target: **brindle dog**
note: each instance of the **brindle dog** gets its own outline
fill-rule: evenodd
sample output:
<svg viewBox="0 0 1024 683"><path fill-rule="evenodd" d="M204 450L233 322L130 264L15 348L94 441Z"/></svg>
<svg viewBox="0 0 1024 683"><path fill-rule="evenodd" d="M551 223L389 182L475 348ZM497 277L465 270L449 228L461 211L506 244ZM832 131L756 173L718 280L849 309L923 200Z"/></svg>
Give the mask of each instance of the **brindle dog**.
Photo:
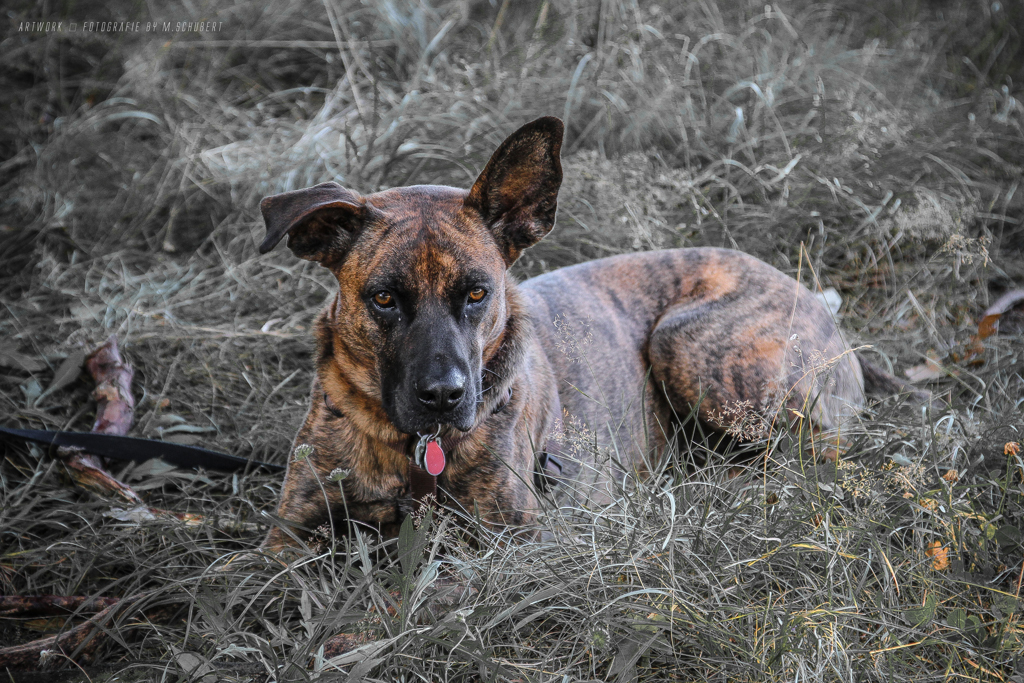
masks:
<svg viewBox="0 0 1024 683"><path fill-rule="evenodd" d="M820 431L832 430L863 407L865 377L897 387L895 379L864 363L844 341L826 308L800 283L747 254L723 249L697 248L626 254L569 267L517 284L507 271L522 253L552 230L561 178L562 122L549 116L524 125L501 144L469 191L439 186L401 187L363 196L332 182L265 198L260 205L268 231L259 251L266 254L286 235L294 255L320 263L336 276L340 290L315 321L316 369L310 409L294 443L314 447L307 461L290 461L277 514L292 530L312 529L328 520L348 518L393 534L410 507L410 459L417 435L438 433L448 462L436 480L438 497L448 506L473 514L494 528L529 525L538 511L538 456L557 452L563 425L586 433L593 444L616 453L611 469L643 473L647 456L665 447L678 417L698 405L698 416L709 428L722 430L752 415L764 420L783 407L799 411ZM587 465L563 458L561 475L603 486ZM274 527L263 547L277 549L295 543L290 533ZM340 489L327 478L338 468L349 471Z"/></svg>

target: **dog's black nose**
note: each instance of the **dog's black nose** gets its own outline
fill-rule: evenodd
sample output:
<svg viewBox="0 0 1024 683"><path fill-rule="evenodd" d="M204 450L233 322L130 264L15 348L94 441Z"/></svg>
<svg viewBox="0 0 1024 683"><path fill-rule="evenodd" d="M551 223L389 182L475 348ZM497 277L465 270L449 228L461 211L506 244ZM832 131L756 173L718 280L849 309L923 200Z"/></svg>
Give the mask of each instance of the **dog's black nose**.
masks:
<svg viewBox="0 0 1024 683"><path fill-rule="evenodd" d="M417 392L417 396L420 402L429 409L440 412L448 411L457 406L465 394L466 375L454 370L442 378L427 379L421 383Z"/></svg>

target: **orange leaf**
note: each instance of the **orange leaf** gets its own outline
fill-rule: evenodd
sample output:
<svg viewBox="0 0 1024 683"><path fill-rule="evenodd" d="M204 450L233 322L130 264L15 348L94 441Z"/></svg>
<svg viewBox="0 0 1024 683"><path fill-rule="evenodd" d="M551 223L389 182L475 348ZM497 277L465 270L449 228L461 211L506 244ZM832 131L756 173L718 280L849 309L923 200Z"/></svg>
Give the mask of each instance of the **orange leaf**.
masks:
<svg viewBox="0 0 1024 683"><path fill-rule="evenodd" d="M998 330L998 321L1001 316L1001 313L994 313L985 315L979 323L978 339L984 339L993 335Z"/></svg>
<svg viewBox="0 0 1024 683"><path fill-rule="evenodd" d="M1024 304L1024 290L1012 290L1005 293L984 312L979 327L978 338L983 339L989 337L998 330L998 323L1001 316L1005 313L1019 305Z"/></svg>
<svg viewBox="0 0 1024 683"><path fill-rule="evenodd" d="M932 565L934 570L938 571L942 571L949 568L948 549L942 546L941 541L934 541L927 544L925 552L926 556L932 559Z"/></svg>

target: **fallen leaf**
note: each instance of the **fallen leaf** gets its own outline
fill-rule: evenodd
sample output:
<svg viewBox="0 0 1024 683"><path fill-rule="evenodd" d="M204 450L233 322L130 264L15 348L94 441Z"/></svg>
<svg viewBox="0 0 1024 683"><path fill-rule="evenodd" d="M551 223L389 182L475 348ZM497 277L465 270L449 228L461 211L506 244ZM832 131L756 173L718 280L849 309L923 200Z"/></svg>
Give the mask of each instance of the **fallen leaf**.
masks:
<svg viewBox="0 0 1024 683"><path fill-rule="evenodd" d="M904 455L899 453L896 453L888 456L896 465L907 467L915 464L914 461Z"/></svg>
<svg viewBox="0 0 1024 683"><path fill-rule="evenodd" d="M998 332L1000 320L1003 315L1024 304L1024 290L1011 290L1003 295L984 312L978 325L978 331L964 347L962 351L954 352L952 356L955 362L967 362L974 367L984 363L984 355L985 349L982 341Z"/></svg>
<svg viewBox="0 0 1024 683"><path fill-rule="evenodd" d="M216 427L208 426L199 426L180 423L170 427L158 429L158 434L165 435L175 433L184 433L197 434L214 432L218 431Z"/></svg>
<svg viewBox="0 0 1024 683"><path fill-rule="evenodd" d="M912 367L906 370L905 374L910 381L914 382L945 377L947 373L940 364L937 352L933 349L929 349L926 354L926 362Z"/></svg>
<svg viewBox="0 0 1024 683"><path fill-rule="evenodd" d="M815 293L815 297L827 308L833 317L837 317L841 308L843 301L841 296L835 288L829 287L823 291Z"/></svg>
<svg viewBox="0 0 1024 683"><path fill-rule="evenodd" d="M112 518L119 521L139 523L144 522L149 522L158 519L156 515L146 506L138 506L136 507L127 509L118 507L113 507L108 511L101 513L104 517Z"/></svg>
<svg viewBox="0 0 1024 683"><path fill-rule="evenodd" d="M919 627L934 618L938 601L935 595L928 595L925 599L922 607L913 607L908 609L904 612L909 622L913 625Z"/></svg>
<svg viewBox="0 0 1024 683"><path fill-rule="evenodd" d="M993 335L998 330L998 321L1001 316L1002 315L998 313L984 315L979 324L978 339L984 339Z"/></svg>
<svg viewBox="0 0 1024 683"><path fill-rule="evenodd" d="M995 539L1001 548L1008 549L1012 549L1021 544L1022 531L1019 528L1011 524L1006 524L997 529L995 535Z"/></svg>
<svg viewBox="0 0 1024 683"><path fill-rule="evenodd" d="M45 369L47 365L43 361L17 352L11 351L0 350L0 366L18 369L28 372L36 372Z"/></svg>
<svg viewBox="0 0 1024 683"><path fill-rule="evenodd" d="M26 406L33 406L42 393L42 388L38 381L33 377L19 387L25 396Z"/></svg>
<svg viewBox="0 0 1024 683"><path fill-rule="evenodd" d="M136 465L131 471L127 478L129 480L148 479L176 470L175 466L170 464L159 458L152 458Z"/></svg>
<svg viewBox="0 0 1024 683"><path fill-rule="evenodd" d="M942 546L941 541L934 541L927 544L925 553L932 561L933 570L942 571L949 568L948 549Z"/></svg>
<svg viewBox="0 0 1024 683"><path fill-rule="evenodd" d="M979 327L978 337L982 339L986 338L997 332L999 320L1002 315L1019 305L1024 304L1024 290L1012 290L1005 293L984 312Z"/></svg>
<svg viewBox="0 0 1024 683"><path fill-rule="evenodd" d="M74 321L79 322L85 320L92 319L98 321L102 321L102 314L106 312L107 308L107 304L93 304L79 303L71 306L69 311L71 315L70 321Z"/></svg>
<svg viewBox="0 0 1024 683"><path fill-rule="evenodd" d="M81 373L82 367L86 357L86 353L84 349L78 349L70 354L58 368L51 383L41 395L35 400L34 405L38 405L38 403L51 394L64 388L75 382Z"/></svg>

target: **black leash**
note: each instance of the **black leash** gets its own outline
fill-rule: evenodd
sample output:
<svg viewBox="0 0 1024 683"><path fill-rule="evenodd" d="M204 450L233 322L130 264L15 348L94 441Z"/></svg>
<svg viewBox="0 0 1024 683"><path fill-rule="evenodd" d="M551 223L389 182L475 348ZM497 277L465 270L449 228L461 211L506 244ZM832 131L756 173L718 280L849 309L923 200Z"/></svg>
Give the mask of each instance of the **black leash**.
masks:
<svg viewBox="0 0 1024 683"><path fill-rule="evenodd" d="M203 448L168 442L96 433L38 430L25 430L0 427L0 435L38 443L49 446L79 448L90 454L122 461L143 462L155 458L159 458L172 465L185 468L200 468L229 472L260 467L271 472L284 471L284 466L257 461L213 451Z"/></svg>

